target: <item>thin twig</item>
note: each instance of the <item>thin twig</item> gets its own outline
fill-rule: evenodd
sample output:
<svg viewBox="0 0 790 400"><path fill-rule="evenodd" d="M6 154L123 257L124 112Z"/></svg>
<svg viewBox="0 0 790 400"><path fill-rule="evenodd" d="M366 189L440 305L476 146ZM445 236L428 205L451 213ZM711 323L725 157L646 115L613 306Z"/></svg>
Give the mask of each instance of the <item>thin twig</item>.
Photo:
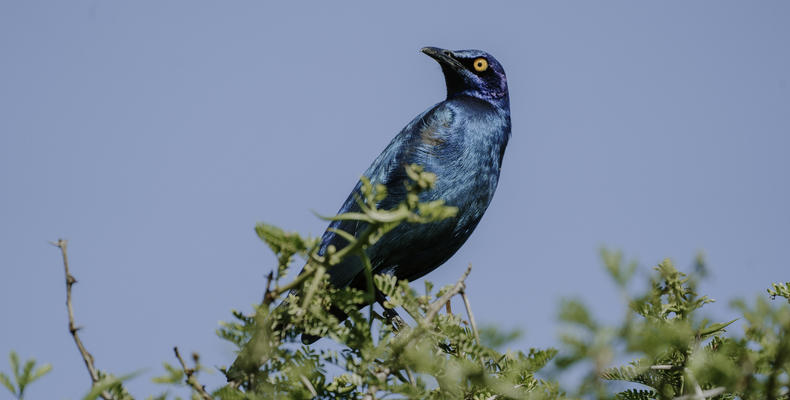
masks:
<svg viewBox="0 0 790 400"><path fill-rule="evenodd" d="M271 271L266 276L267 280L265 288L264 297L263 295L262 303L265 303L267 300L271 295L270 289L271 283L273 279L273 271Z"/></svg>
<svg viewBox="0 0 790 400"><path fill-rule="evenodd" d="M726 391L726 388L722 387L717 387L712 389L704 390L699 393L685 395L678 397L676 397L672 400L702 400L720 395Z"/></svg>
<svg viewBox="0 0 790 400"><path fill-rule="evenodd" d="M67 250L67 240L59 238L57 242L50 242L53 246L58 247L61 251L65 273L66 287L66 302L68 313L68 317L69 321L68 328L76 344L90 375L92 383L92 387L96 386L100 380L98 372L94 365L94 357L88 352L80 338L78 332L81 328L76 326L74 319L74 313L72 303L72 285L78 281L70 274ZM101 391L100 396L106 400L112 400L113 396L108 391Z"/></svg>
<svg viewBox="0 0 790 400"><path fill-rule="evenodd" d="M310 301L318 288L318 286L321 282L321 279L324 273L323 267L318 267L319 270L316 273L314 278L309 286L306 294L305 294L302 306L303 309L307 309L310 304Z"/></svg>
<svg viewBox="0 0 790 400"><path fill-rule="evenodd" d="M691 384L693 384L694 394L686 395L674 398L674 400L704 400L708 398L716 396L719 394L723 393L726 389L722 387L718 387L711 389L707 390L703 390L698 383L690 369L684 368L685 373L687 374Z"/></svg>
<svg viewBox="0 0 790 400"><path fill-rule="evenodd" d="M479 333L472 311L470 303L468 297L465 292L465 290L461 290L460 294L462 297L468 316L474 335L478 344L481 344Z"/></svg>
<svg viewBox="0 0 790 400"><path fill-rule="evenodd" d="M310 382L304 375L300 375L300 379L301 381L310 392L311 394L314 398L318 396L318 393Z"/></svg>
<svg viewBox="0 0 790 400"><path fill-rule="evenodd" d="M470 264L464 273L452 288L440 298L429 305L428 310L424 318L420 318L416 317L417 325L414 329L410 330L403 340L393 344L392 349L393 356L397 358L402 351L417 337L430 328L430 323L442 307L449 301L451 297L463 290L465 280L471 271L472 265Z"/></svg>
<svg viewBox="0 0 790 400"><path fill-rule="evenodd" d="M174 347L174 351L175 355L179 362L186 376L185 382L191 386L200 396L203 400L213 400L213 397L206 391L204 386L200 384L195 375L196 370L188 367L181 356L179 352L178 347ZM196 366L197 368L197 358L195 355Z"/></svg>
<svg viewBox="0 0 790 400"><path fill-rule="evenodd" d="M672 365L654 365L649 367L651 368L649 369L658 370L670 370L674 368L676 368Z"/></svg>
<svg viewBox="0 0 790 400"><path fill-rule="evenodd" d="M691 381L694 387L696 397L700 399L701 400L705 398L702 389L693 374L691 370L687 368L684 368L684 369Z"/></svg>
<svg viewBox="0 0 790 400"><path fill-rule="evenodd" d="M416 382L412 373L408 367L405 367L405 370L407 374L409 381L410 385L414 387L416 387Z"/></svg>
<svg viewBox="0 0 790 400"><path fill-rule="evenodd" d="M442 297L431 304L429 310L424 319L426 321L431 321L435 317L438 312L452 297L460 292L464 289L465 285L465 280L468 276L471 271L472 266L471 263L461 277L451 289L442 296Z"/></svg>
<svg viewBox="0 0 790 400"><path fill-rule="evenodd" d="M265 296L264 305L268 305L272 302L282 294L298 286L317 272L317 268L308 264L305 268L304 272L296 277L293 281L281 287L277 286L269 292L269 296Z"/></svg>

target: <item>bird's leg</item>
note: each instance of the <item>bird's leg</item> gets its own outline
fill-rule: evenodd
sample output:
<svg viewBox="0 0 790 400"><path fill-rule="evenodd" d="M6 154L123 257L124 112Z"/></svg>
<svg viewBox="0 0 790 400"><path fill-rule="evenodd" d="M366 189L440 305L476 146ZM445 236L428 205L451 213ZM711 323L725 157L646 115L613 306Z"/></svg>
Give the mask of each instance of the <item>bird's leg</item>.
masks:
<svg viewBox="0 0 790 400"><path fill-rule="evenodd" d="M385 303L387 300L386 296L380 291L376 289L376 302L382 306L383 310L383 314L389 324L391 324L395 332L400 331L402 327L406 326L405 322L398 314L394 309L386 307Z"/></svg>

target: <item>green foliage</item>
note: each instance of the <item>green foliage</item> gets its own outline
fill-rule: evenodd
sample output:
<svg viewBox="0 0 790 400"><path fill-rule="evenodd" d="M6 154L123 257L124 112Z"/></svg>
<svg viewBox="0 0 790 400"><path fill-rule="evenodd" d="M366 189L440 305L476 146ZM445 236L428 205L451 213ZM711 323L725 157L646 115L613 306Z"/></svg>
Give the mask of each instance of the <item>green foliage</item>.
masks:
<svg viewBox="0 0 790 400"><path fill-rule="evenodd" d="M786 282L781 284L777 283L773 283L771 288L767 289L768 294L774 299L778 296L786 299L790 304L790 282Z"/></svg>
<svg viewBox="0 0 790 400"><path fill-rule="evenodd" d="M342 249L331 248L321 257L316 252L317 241L261 223L255 231L273 250L279 263L263 302L251 316L234 310L234 322L224 323L218 335L239 347L239 358L226 372L232 383L213 392L221 399L313 398L337 399L341 398L488 399L523 398L546 399L582 398L621 399L786 398L788 394L788 306L774 306L759 298L755 306L736 303L744 318L745 336L731 339L724 334L733 321L710 322L700 314L700 308L714 300L697 293L698 281L707 271L701 254L695 262L693 275L679 272L669 259L658 264L644 293L629 294L638 267L636 262L625 263L621 252L601 251L606 269L630 306L621 323L606 326L580 300L564 300L558 314L568 329L561 336L561 353L553 349L499 350L520 336L518 331L504 332L488 325L476 333L462 315L438 312L450 297L463 292L464 279L435 291L428 281L420 294L407 283L388 275L372 275L365 250L399 223L429 223L454 216L456 210L439 202L419 204L418 192L432 188L435 177L412 165L408 200L393 210L378 210L375 205L387 196L384 188L362 180L361 212L338 215L329 219L358 221L365 228L359 236L337 230L350 243ZM329 286L326 271L351 254L360 257L368 272L368 290L338 289ZM297 343L299 333L324 336L340 345L341 350L320 350ZM281 283L296 255L307 261L303 273L289 283ZM384 318L371 307L365 315L359 308L372 302L374 288L385 295ZM584 371L582 380L568 388L559 385L563 373L573 368ZM342 325L328 310L331 303L350 316ZM775 284L770 295L787 297L787 288ZM411 323L391 314L395 308L405 310ZM272 306L277 298L285 298L279 307ZM553 361L553 369L538 376ZM625 382L617 387L606 383L612 381ZM618 366L620 359L631 362ZM174 382L179 374L171 371Z"/></svg>
<svg viewBox="0 0 790 400"><path fill-rule="evenodd" d="M12 382L10 378L4 373L0 372L0 381L16 398L20 400L24 398L24 392L28 385L42 377L46 374L50 372L52 368L50 364L46 364L35 369L35 359L30 359L21 365L17 354L12 350L9 355L9 360L14 381Z"/></svg>
<svg viewBox="0 0 790 400"><path fill-rule="evenodd" d="M714 300L698 293L699 280L705 277L707 269L702 254L695 261L691 273L683 273L668 259L656 266L645 289L634 292L638 263L624 261L623 253L602 250L603 264L628 306L619 323L607 324L577 298L562 301L558 315L565 328L559 339L559 349L507 350L521 333L486 326L478 331L469 309L464 315L443 310L453 296L461 295L465 301L465 273L457 283L437 289L428 281L419 293L406 282L389 275L374 275L366 250L397 225L431 223L455 216L457 210L440 201L420 203L419 194L435 185L435 176L416 166L408 166L407 201L389 210L376 207L387 195L385 188L363 179L358 212L342 214L328 219L356 221L362 228L357 237L345 231L335 231L349 242L344 248L329 247L324 255L317 252L318 241L266 224L257 224L256 233L273 251L277 264L269 275L264 298L251 315L232 310L233 321L222 323L217 335L237 347L238 357L230 368L220 368L230 382L210 393L197 380L204 368L193 352L194 368L188 367L175 348L180 367L164 363L164 373L153 381L180 390L189 387L192 399L220 399L233 400L318 398L325 399L567 399L790 399L790 304L758 298L753 302L733 301L740 320L709 321L702 313L702 308ZM328 282L328 271L347 256L361 259L367 279L365 290L333 288ZM51 370L48 365L35 370L32 359L21 366L15 353L11 352L11 365L16 384L0 372L0 381L20 400L26 386ZM99 372L99 380L84 399L132 399L120 383L132 376L118 378ZM301 345L296 337L302 334L323 336L337 344L331 348ZM782 297L790 302L790 283L774 284L767 290L771 298ZM371 305L377 290L386 296L381 314ZM303 272L289 280L287 275L299 258L304 266ZM349 316L342 324L331 311L330 304ZM727 334L733 325L743 330L741 335ZM148 399L164 400L172 396L167 392ZM406 320L395 313L396 308L406 313Z"/></svg>
<svg viewBox="0 0 790 400"><path fill-rule="evenodd" d="M736 339L725 337L726 328L737 320L712 323L700 315L700 308L714 300L697 294L697 278L678 271L669 259L656 266L649 290L639 295L629 296L627 286L634 268L622 266L622 255L603 251L606 268L626 296L630 306L622 324L602 327L583 305L576 301L566 301L559 315L570 329L562 338L567 352L558 357L557 363L561 370L584 363L592 364L582 384L573 392L580 397L611 398L611 393L602 380L629 382L636 385L614 395L619 399L738 398L772 399L787 398L790 368L790 309L787 305L775 306L760 298L753 307L741 302L734 303L744 317L744 337ZM627 366L611 367L616 359L633 359ZM704 271L704 263L698 259L696 270Z"/></svg>

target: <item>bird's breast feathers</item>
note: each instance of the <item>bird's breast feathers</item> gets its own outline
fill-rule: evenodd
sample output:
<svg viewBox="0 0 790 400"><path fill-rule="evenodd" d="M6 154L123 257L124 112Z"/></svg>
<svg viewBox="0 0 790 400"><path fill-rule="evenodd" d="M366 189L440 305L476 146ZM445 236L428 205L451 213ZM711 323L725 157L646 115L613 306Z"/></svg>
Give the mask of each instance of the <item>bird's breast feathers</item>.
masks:
<svg viewBox="0 0 790 400"><path fill-rule="evenodd" d="M462 98L449 100L438 104L428 112L416 119L404 129L406 147L401 165L415 163L423 166L429 171L437 174L437 188L433 191L444 194L439 196L452 204L452 197L463 196L470 200L469 195L473 192L484 197L493 195L501 164L501 160L510 132L509 115L497 109L487 102L472 98Z"/></svg>

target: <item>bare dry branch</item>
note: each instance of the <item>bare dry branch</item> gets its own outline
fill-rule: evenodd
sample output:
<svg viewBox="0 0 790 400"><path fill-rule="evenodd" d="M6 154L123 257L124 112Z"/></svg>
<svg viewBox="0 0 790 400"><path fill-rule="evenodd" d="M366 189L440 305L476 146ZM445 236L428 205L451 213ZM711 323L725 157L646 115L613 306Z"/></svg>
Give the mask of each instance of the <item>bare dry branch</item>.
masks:
<svg viewBox="0 0 790 400"><path fill-rule="evenodd" d="M78 332L81 328L76 326L74 319L74 313L72 303L72 286L78 281L70 274L67 250L67 240L59 238L57 242L50 242L53 246L58 247L61 251L65 273L66 289L66 303L69 321L68 326L69 331L73 338L87 368L91 378L92 383L92 387L97 385L100 379L98 371L94 365L94 357L88 352L79 336ZM99 394L103 399L108 400L114 399L112 395L107 391L103 391Z"/></svg>
<svg viewBox="0 0 790 400"><path fill-rule="evenodd" d="M181 356L179 352L178 347L174 347L174 351L175 355L179 362L186 376L185 382L189 385L199 394L202 399L207 400L213 400L213 398L206 390L204 386L200 384L195 375L196 369L188 368L186 364ZM195 360L196 368L198 359L196 355L192 355Z"/></svg>
<svg viewBox="0 0 790 400"><path fill-rule="evenodd" d="M440 298L431 304L428 313L426 314L425 321L431 321L436 315L441 308L455 295L459 293L464 289L465 285L465 280L468 276L471 271L472 266L470 263L469 266L461 277L451 289Z"/></svg>
<svg viewBox="0 0 790 400"><path fill-rule="evenodd" d="M273 271L271 271L267 274L266 278L267 280L265 288L264 297L263 295L262 303L267 304L267 301L272 301L270 300L266 300L271 297L271 293L270 289L271 283L273 279Z"/></svg>
<svg viewBox="0 0 790 400"><path fill-rule="evenodd" d="M478 344L481 344L479 333L472 311L471 305L467 295L466 296L465 290L461 290L460 293L462 297L468 316L474 335Z"/></svg>
<svg viewBox="0 0 790 400"><path fill-rule="evenodd" d="M313 386L309 381L304 375L300 375L300 379L301 381L310 392L311 394L314 398L318 396L318 394Z"/></svg>

